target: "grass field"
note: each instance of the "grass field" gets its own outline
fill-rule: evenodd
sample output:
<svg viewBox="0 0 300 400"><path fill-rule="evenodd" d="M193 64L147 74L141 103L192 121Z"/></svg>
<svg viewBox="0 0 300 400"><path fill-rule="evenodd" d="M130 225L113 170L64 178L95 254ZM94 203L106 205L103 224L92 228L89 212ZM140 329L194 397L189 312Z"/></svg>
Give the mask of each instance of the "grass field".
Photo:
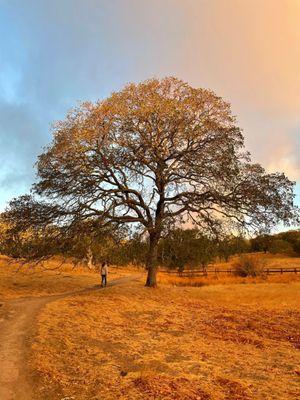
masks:
<svg viewBox="0 0 300 400"><path fill-rule="evenodd" d="M253 253L253 255L259 257L263 263L265 268L300 268L300 257L288 257L284 255L277 254L263 253ZM216 262L210 265L207 269L227 269L231 268L235 262L239 257L238 255L230 257L229 262Z"/></svg>
<svg viewBox="0 0 300 400"><path fill-rule="evenodd" d="M238 279L231 277L232 281L206 282L205 286L199 287L177 286L161 277L159 289L144 288L145 276L100 290L76 294L48 303L39 315L32 345L29 365L32 372L36 400L143 400L261 400L294 400L299 398L300 384L299 352L300 348L300 283L295 275L288 274L265 280ZM59 275L54 271L32 273L32 268L24 269L20 275L15 273L16 265L7 265L7 259L2 258L0 264L1 283L0 294L3 298L46 295L75 290L100 283L98 275L81 269L73 270L71 265L66 265ZM110 279L132 274L137 275L137 271L111 268Z"/></svg>
<svg viewBox="0 0 300 400"><path fill-rule="evenodd" d="M57 294L83 289L100 283L101 279L97 273L78 266L75 269L72 263L66 263L58 269L56 268L61 264L61 260L57 259L47 261L43 267L39 266L27 264L20 268L20 264L11 261L5 256L0 256L0 299L6 299L31 296L41 296ZM125 276L133 272L123 269L114 267L110 269L110 279L114 279L120 277Z"/></svg>
<svg viewBox="0 0 300 400"><path fill-rule="evenodd" d="M25 265L20 268L20 264L11 261L6 257L0 255L0 299L33 296L40 296L63 293L67 291L74 291L94 285L99 284L100 280L99 275L93 271L88 270L79 266L75 268L71 262L63 264L58 270L61 260L57 258L53 260L47 261L43 267L32 265ZM161 283L182 286L198 286L214 284L254 283L265 282L266 278L238 278L221 274L217 276L213 276L192 278L180 278L177 276L171 276L160 273L158 278ZM280 256L266 255L262 254L261 256L267 268L279 268L300 267L300 258L291 258ZM285 274L282 276L277 275L268 277L267 282L273 282L286 283L291 281L300 280L300 274ZM113 279L139 272L139 270L133 268L127 269L113 267L110 268L110 279ZM215 263L209 267L222 269L231 268L236 258L234 257L227 263Z"/></svg>
<svg viewBox="0 0 300 400"><path fill-rule="evenodd" d="M38 333L33 348L32 368L38 371L36 377L38 384L37 399L56 399L68 396L75 400L110 399L180 399L184 400L209 399L219 400L256 399L297 399L300 391L299 381L300 283L278 283L215 285L198 288L181 288L164 285L155 290L144 288L142 280L84 295L79 295L49 304L40 316Z"/></svg>
<svg viewBox="0 0 300 400"><path fill-rule="evenodd" d="M285 283L297 281L300 281L300 273L296 274L295 273L273 274L266 276L257 277L253 278L249 277L245 278L238 277L225 273L217 273L219 274L210 273L206 276L179 277L178 274L167 274L162 272L158 274L160 282L177 286L193 286L200 287L206 285L235 284L258 283L262 283L266 282L273 283ZM288 257L281 255L276 255L259 253L251 255L255 257L265 270L268 269L300 268L300 257ZM217 262L210 264L207 268L208 271L223 270L231 270L240 256L232 256L228 262Z"/></svg>

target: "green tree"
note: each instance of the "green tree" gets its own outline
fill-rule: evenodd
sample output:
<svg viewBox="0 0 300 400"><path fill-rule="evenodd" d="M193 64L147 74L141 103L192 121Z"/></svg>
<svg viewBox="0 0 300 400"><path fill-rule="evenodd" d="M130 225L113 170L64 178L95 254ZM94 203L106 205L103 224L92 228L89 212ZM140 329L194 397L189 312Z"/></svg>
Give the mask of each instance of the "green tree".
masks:
<svg viewBox="0 0 300 400"><path fill-rule="evenodd" d="M292 255L293 253L293 246L288 241L281 239L274 239L271 243L269 249L270 252L274 254L281 254Z"/></svg>
<svg viewBox="0 0 300 400"><path fill-rule="evenodd" d="M223 259L227 262L228 261L230 256L235 254L239 254L247 252L250 250L250 245L248 241L244 238L240 236L228 235L218 241L218 253L219 257Z"/></svg>
<svg viewBox="0 0 300 400"><path fill-rule="evenodd" d="M264 234L260 235L259 235L251 240L251 251L256 252L262 252L262 250L265 254L268 251L273 239L272 235Z"/></svg>
<svg viewBox="0 0 300 400"><path fill-rule="evenodd" d="M292 231L283 232L279 234L278 233L278 238L284 240L289 243L292 247L293 248L293 252L297 255L300 255L300 231L298 230L290 230Z"/></svg>
<svg viewBox="0 0 300 400"><path fill-rule="evenodd" d="M216 249L213 241L203 235L196 229L174 229L168 233L167 237L162 240L159 249L159 258L162 265L165 265L169 268L177 268L182 271L186 265L193 266L191 267L200 265L204 268L216 255Z"/></svg>

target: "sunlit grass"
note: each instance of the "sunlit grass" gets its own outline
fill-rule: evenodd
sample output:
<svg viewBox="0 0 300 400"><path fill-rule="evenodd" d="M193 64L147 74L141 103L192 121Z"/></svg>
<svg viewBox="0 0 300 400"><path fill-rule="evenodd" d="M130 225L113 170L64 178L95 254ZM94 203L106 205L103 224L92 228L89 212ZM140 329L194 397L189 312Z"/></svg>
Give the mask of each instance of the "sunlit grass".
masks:
<svg viewBox="0 0 300 400"><path fill-rule="evenodd" d="M181 277L177 274L169 274L162 272L159 273L159 282L162 283L178 286L194 286L199 287L207 285L235 284L258 283L287 283L296 281L300 281L300 273L286 273L282 274L278 273L269 275L265 274L259 277L246 277L246 278L235 276L232 274L224 272L222 273L214 273L215 270L220 271L233 270L235 264L239 257L240 256L232 256L228 262L216 262L209 265L207 269L209 273L207 276L199 276ZM300 268L300 257L288 257L280 255L274 255L261 253L259 254L253 254L258 260L260 259L264 269Z"/></svg>
<svg viewBox="0 0 300 400"><path fill-rule="evenodd" d="M77 400L107 399L140 400L160 399L173 400L296 399L299 391L299 369L298 364L300 305L300 285L297 274L280 274L263 278L239 278L225 274L200 278L182 278L159 273L159 289L144 288L145 275L138 281L129 282L94 292L77 294L49 303L40 315L36 337L33 344L30 364L35 377L35 399L40 400L55 400L70 396ZM67 262L59 272L55 269L58 264L58 259L50 261L46 269L27 266L16 273L17 265L3 256L0 260L0 295L2 299L27 296L37 296L67 292L92 286L100 283L99 274ZM268 256L270 264L285 267L295 263L298 259ZM125 269L111 267L110 279L138 272L132 268Z"/></svg>
<svg viewBox="0 0 300 400"><path fill-rule="evenodd" d="M33 349L32 367L38 371L39 388L36 399L54 399L69 395L81 400L100 399L144 399L201 400L266 399L296 399L298 391L298 365L300 284L296 282L287 284L278 283L219 285L185 288L163 285L156 289L144 288L144 281L127 283L95 293L79 295L49 304L40 317L38 334Z"/></svg>
<svg viewBox="0 0 300 400"><path fill-rule="evenodd" d="M75 266L71 261L62 264L62 260L58 258L47 261L42 265L26 264L21 267L21 264L13 261L4 256L0 256L0 299L4 299L31 296L40 296L64 293L81 289L100 284L101 278L97 271L90 271L85 267L79 265ZM135 273L133 269L111 267L109 273L109 280Z"/></svg>

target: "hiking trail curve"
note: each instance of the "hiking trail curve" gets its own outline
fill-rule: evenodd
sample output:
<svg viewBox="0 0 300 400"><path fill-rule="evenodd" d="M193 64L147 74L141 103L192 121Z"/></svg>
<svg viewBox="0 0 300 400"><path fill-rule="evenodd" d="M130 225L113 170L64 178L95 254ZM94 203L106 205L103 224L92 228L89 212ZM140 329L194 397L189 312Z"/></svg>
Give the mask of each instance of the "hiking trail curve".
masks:
<svg viewBox="0 0 300 400"><path fill-rule="evenodd" d="M37 317L42 309L47 303L64 298L68 296L95 291L102 289L100 285L95 285L85 289L54 295L50 295L38 297L26 297L0 301L0 400L34 400L31 381L30 372L27 362L31 349L31 343L34 335L34 331ZM128 276L111 281L107 286L114 286L138 278L135 276Z"/></svg>

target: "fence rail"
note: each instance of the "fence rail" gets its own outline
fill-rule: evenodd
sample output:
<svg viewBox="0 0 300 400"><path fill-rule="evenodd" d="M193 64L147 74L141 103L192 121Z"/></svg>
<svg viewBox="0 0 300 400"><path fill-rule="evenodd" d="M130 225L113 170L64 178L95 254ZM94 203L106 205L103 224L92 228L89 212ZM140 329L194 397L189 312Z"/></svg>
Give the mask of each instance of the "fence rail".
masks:
<svg viewBox="0 0 300 400"><path fill-rule="evenodd" d="M177 275L181 277L186 277L205 276L214 274L215 275L222 273L227 274L233 274L236 272L232 269L222 269L214 268L216 269L198 270L185 270L182 272L177 271L179 270L161 270L160 272L173 275ZM300 268L267 268L262 271L267 275L273 274L280 273L278 274L289 273L296 273L294 274L300 273Z"/></svg>

